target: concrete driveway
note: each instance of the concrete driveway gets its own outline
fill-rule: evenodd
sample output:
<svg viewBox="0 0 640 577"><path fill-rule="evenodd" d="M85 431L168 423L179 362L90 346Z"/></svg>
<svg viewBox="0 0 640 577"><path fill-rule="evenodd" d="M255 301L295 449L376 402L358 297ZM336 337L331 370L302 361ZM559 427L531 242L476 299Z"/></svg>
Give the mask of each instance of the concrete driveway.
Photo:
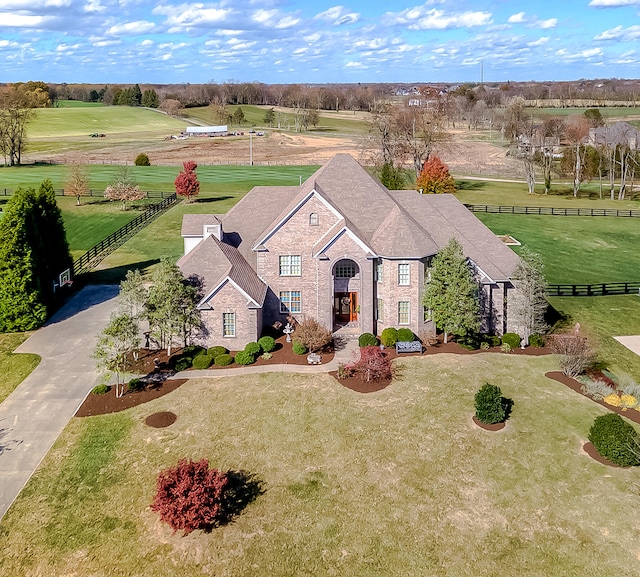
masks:
<svg viewBox="0 0 640 577"><path fill-rule="evenodd" d="M14 391L0 406L0 520L27 482L86 396L100 379L92 356L98 335L107 323L114 306L119 287L115 285L91 285L84 288L69 300L51 319L46 326L38 330L15 351L19 353L34 353L41 356L41 363Z"/></svg>

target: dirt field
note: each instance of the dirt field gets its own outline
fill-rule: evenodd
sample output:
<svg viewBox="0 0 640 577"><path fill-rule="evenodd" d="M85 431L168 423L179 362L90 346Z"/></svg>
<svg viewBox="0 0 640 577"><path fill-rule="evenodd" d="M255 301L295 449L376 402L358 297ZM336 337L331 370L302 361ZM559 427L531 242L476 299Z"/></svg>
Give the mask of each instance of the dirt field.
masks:
<svg viewBox="0 0 640 577"><path fill-rule="evenodd" d="M248 134L240 137L194 137L182 140L153 140L133 143L129 141L104 141L104 147L82 153L85 162L102 163L129 161L142 151L148 154L153 165L178 165L187 158L201 164L249 164L251 146L254 165L293 165L323 164L337 153L349 153L364 164L371 164L375 154L370 141L364 138L355 136L327 136L323 135L288 133L272 130L264 136L255 136L250 140ZM523 177L521 163L506 156L506 149L481 140L471 140L467 131L453 132L450 141L440 146L437 152L449 166L454 175L498 175L514 177ZM68 161L68 153L53 154L48 153L46 157L50 160Z"/></svg>

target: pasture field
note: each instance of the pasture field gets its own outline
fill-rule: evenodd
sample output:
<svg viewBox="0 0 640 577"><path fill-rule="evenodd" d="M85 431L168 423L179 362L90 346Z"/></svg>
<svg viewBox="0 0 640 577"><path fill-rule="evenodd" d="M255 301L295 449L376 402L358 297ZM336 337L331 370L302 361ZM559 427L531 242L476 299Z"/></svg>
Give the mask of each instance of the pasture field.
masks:
<svg viewBox="0 0 640 577"><path fill-rule="evenodd" d="M640 254L637 249L640 244L640 219L617 217L575 217L474 213L478 218L498 235L509 234L531 250L541 255L545 264L545 272L548 282L554 284L569 283L573 284L635 281L640 280ZM519 253L520 247L514 246L514 250Z"/></svg>
<svg viewBox="0 0 640 577"><path fill-rule="evenodd" d="M617 375L630 375L636 382L640 383L640 357L616 341L613 336L640 335L640 296L631 294L625 295L590 297L552 297L548 300L555 308L567 316L566 325L573 325L579 321L581 325L581 332L588 335L600 361L609 367Z"/></svg>
<svg viewBox="0 0 640 577"><path fill-rule="evenodd" d="M81 566L83 574L167 576L212 575L242 577L306 575L487 577L497 575L638 575L640 532L636 517L640 501L636 470L607 468L581 451L593 419L607 410L543 375L556 367L553 358L495 354L441 355L401 360L402 376L385 390L365 395L352 392L328 375L268 374L191 381L169 395L120 414L73 420L0 524L3 547L0 570L4 576L71 575ZM185 537L171 532L150 509L158 472L183 458L208 459L211 466L247 472L263 491L232 523L207 533L197 531ZM515 403L506 428L497 434L478 429L471 423L474 393L488 379ZM169 429L151 429L143 423L147 415L168 409L179 417Z"/></svg>

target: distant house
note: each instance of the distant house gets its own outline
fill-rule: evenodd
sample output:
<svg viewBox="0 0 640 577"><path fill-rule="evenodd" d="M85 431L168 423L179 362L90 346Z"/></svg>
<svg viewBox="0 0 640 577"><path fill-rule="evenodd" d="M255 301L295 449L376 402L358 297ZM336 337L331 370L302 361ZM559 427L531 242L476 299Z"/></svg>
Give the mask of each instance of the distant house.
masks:
<svg viewBox="0 0 640 577"><path fill-rule="evenodd" d="M222 125L218 126L204 126L186 127L185 133L189 136L207 136L211 137L216 136L226 136L228 133L228 129L227 125Z"/></svg>
<svg viewBox="0 0 640 577"><path fill-rule="evenodd" d="M627 122L622 121L599 127L589 129L588 144L592 146L604 145L609 146L623 145L633 150L637 149L640 142L640 131Z"/></svg>
<svg viewBox="0 0 640 577"><path fill-rule="evenodd" d="M452 195L422 195L414 190L389 191L365 171L349 154L338 154L300 186L256 186L225 215L187 214L183 217L184 256L177 263L185 276L198 275L204 282L204 295L199 305L208 334L207 344L225 342L228 348L237 350L260 337L263 327L285 321L288 314L301 321L311 316L333 331L348 324L360 332L381 333L385 327L408 327L417 334L436 330L422 304L423 289L431 260L452 237L458 239L475 270L482 287L483 329L500 334L517 328L510 316L511 277L520 259Z"/></svg>

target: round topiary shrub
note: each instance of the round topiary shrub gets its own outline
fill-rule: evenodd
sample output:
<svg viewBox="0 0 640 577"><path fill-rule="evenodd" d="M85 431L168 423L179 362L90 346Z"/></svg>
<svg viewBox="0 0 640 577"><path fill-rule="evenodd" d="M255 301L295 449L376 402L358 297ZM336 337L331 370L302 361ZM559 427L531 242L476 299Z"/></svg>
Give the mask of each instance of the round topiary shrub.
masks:
<svg viewBox="0 0 640 577"><path fill-rule="evenodd" d="M589 440L603 457L613 463L623 467L640 465L640 459L637 453L639 438L638 434L632 425L625 421L620 415L612 413L597 417L594 421L588 435Z"/></svg>
<svg viewBox="0 0 640 577"><path fill-rule="evenodd" d="M148 155L144 153L139 153L141 154L138 154L134 162L136 166L150 166L150 161Z"/></svg>
<svg viewBox="0 0 640 577"><path fill-rule="evenodd" d="M104 384L100 384L93 388L92 391L93 394L105 394L109 392L110 388L108 385Z"/></svg>
<svg viewBox="0 0 640 577"><path fill-rule="evenodd" d="M259 344L256 342L250 342L245 345L244 351L255 357L261 352L261 348Z"/></svg>
<svg viewBox="0 0 640 577"><path fill-rule="evenodd" d="M203 370L209 368L213 362L213 357L206 353L201 353L193 358L192 366L196 369Z"/></svg>
<svg viewBox="0 0 640 577"><path fill-rule="evenodd" d="M397 330L397 342L411 342L414 340L415 336L412 330L408 328L404 327Z"/></svg>
<svg viewBox="0 0 640 577"><path fill-rule="evenodd" d="M528 342L529 346L533 347L540 348L545 346L545 340L543 335L537 334L531 334L529 337Z"/></svg>
<svg viewBox="0 0 640 577"><path fill-rule="evenodd" d="M225 353L217 356L214 359L214 364L217 366L227 366L233 363L234 359L230 354Z"/></svg>
<svg viewBox="0 0 640 577"><path fill-rule="evenodd" d="M477 420L486 424L494 424L504 422L506 414L502 396L501 389L497 386L487 383L475 394L475 415Z"/></svg>
<svg viewBox="0 0 640 577"><path fill-rule="evenodd" d="M506 333L502 335L502 344L507 344L513 349L520 347L521 339L519 335L515 333Z"/></svg>
<svg viewBox="0 0 640 577"><path fill-rule="evenodd" d="M307 351L307 347L303 344L298 342L294 342L292 348L293 352L298 355L304 355Z"/></svg>
<svg viewBox="0 0 640 577"><path fill-rule="evenodd" d="M375 346L379 344L379 342L375 335L371 333L363 333L359 336L358 341L359 347Z"/></svg>
<svg viewBox="0 0 640 577"><path fill-rule="evenodd" d="M268 353L272 352L275 348L276 342L274 338L270 336L263 336L257 341L263 353Z"/></svg>
<svg viewBox="0 0 640 577"><path fill-rule="evenodd" d="M182 356L177 359L174 366L177 372L183 371L191 368L192 364L192 358L188 356Z"/></svg>
<svg viewBox="0 0 640 577"><path fill-rule="evenodd" d="M220 355L224 354L228 354L229 350L222 346L215 346L208 349L207 350L207 354L213 358L214 359Z"/></svg>
<svg viewBox="0 0 640 577"><path fill-rule="evenodd" d="M206 352L206 350L204 347L197 345L190 345L183 348L180 352L180 356L188 356L192 358L199 354Z"/></svg>
<svg viewBox="0 0 640 577"><path fill-rule="evenodd" d="M386 347L391 347L395 346L395 345L398 340L398 332L395 328L391 327L386 327L382 332L380 336L380 340L382 344Z"/></svg>
<svg viewBox="0 0 640 577"><path fill-rule="evenodd" d="M255 356L249 352L245 350L236 353L235 358L235 363L239 365L249 365L255 362Z"/></svg>
<svg viewBox="0 0 640 577"><path fill-rule="evenodd" d="M128 390L133 392L142 390L144 389L146 385L144 381L138 378L132 378L128 383Z"/></svg>

